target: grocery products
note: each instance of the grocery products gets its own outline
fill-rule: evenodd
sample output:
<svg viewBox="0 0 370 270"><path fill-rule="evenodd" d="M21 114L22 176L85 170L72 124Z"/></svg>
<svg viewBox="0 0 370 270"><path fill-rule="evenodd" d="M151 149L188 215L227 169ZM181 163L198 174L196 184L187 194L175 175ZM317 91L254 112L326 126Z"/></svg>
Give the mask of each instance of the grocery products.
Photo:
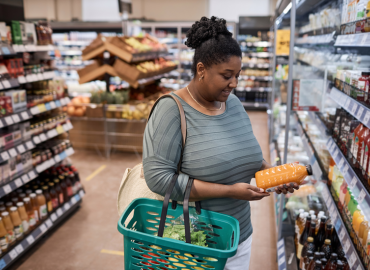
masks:
<svg viewBox="0 0 370 270"><path fill-rule="evenodd" d="M165 228L163 233L163 237L183 241L185 242L185 226L183 225L173 225ZM206 241L206 235L203 230L202 232L201 230L197 231L191 230L191 243L195 245L202 246L207 246Z"/></svg>
<svg viewBox="0 0 370 270"><path fill-rule="evenodd" d="M294 182L300 185L307 175L312 175L312 169L310 165L304 166L293 163L277 166L266 170L260 171L255 174L256 182L258 187L266 190L266 192L270 192L274 191L274 188L280 185L289 183Z"/></svg>

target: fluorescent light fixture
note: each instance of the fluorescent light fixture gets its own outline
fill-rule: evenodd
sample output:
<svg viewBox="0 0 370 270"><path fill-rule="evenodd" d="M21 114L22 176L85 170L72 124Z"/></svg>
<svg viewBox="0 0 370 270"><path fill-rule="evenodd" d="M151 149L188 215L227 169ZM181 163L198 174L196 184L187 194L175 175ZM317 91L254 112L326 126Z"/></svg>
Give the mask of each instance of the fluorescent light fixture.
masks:
<svg viewBox="0 0 370 270"><path fill-rule="evenodd" d="M284 9L283 13L286 14L289 12L292 6L292 2L291 1L285 9Z"/></svg>

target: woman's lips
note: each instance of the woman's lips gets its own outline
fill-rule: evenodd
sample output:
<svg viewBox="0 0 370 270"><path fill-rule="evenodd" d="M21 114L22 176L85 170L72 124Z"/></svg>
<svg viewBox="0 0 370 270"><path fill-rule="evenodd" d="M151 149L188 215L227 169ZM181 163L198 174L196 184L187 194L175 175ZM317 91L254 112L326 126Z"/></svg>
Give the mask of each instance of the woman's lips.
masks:
<svg viewBox="0 0 370 270"><path fill-rule="evenodd" d="M231 92L231 89L230 91L224 90L222 92L223 97L224 96L229 96Z"/></svg>

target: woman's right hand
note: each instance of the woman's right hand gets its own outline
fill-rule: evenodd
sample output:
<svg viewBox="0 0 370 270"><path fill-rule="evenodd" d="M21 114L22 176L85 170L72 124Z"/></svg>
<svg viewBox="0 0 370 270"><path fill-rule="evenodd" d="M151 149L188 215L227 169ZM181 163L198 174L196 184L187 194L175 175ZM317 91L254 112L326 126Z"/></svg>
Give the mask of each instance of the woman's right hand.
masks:
<svg viewBox="0 0 370 270"><path fill-rule="evenodd" d="M270 196L270 194L266 192L264 192L264 190L252 185L245 183L237 183L235 184L230 186L231 190L231 197L234 199L252 201L260 200L266 197Z"/></svg>

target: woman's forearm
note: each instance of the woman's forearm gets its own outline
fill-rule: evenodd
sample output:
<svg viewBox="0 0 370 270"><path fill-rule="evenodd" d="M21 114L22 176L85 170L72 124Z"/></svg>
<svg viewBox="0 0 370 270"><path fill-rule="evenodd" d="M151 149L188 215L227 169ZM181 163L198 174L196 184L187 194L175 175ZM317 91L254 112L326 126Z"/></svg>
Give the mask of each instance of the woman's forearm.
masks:
<svg viewBox="0 0 370 270"><path fill-rule="evenodd" d="M190 201L200 201L208 199L220 198L231 197L232 195L232 186L228 185L218 184L208 182L197 180L195 179L193 183L192 189L190 195Z"/></svg>
<svg viewBox="0 0 370 270"><path fill-rule="evenodd" d="M268 163L264 160L262 161L262 165L260 169L261 170L263 170L268 169L274 167Z"/></svg>

